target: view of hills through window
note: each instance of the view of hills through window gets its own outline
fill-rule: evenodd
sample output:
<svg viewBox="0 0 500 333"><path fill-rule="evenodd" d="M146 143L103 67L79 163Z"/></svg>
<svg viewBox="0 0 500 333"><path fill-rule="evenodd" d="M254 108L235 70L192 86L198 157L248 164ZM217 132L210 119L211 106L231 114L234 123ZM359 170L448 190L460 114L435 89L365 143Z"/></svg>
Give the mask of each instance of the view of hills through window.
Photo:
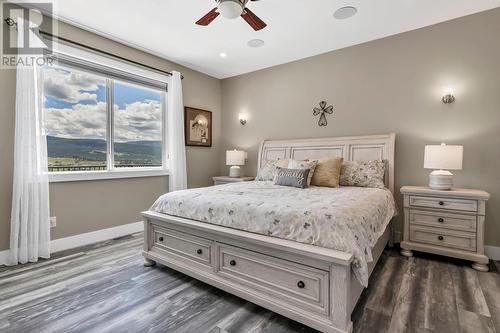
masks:
<svg viewBox="0 0 500 333"><path fill-rule="evenodd" d="M114 105L114 157L115 167L127 167L140 165L145 166L161 166L162 117L161 106L161 93L158 91L124 83L115 80L113 87Z"/></svg>
<svg viewBox="0 0 500 333"><path fill-rule="evenodd" d="M161 91L117 81L112 81L97 75L60 66L52 66L43 68L44 92L44 121L47 138L49 172L107 170L108 148L107 140L112 140L114 152L114 167L149 167L162 165L162 128ZM108 103L113 104L113 138L109 136L107 130L109 118ZM113 101L106 101L106 87L113 82Z"/></svg>

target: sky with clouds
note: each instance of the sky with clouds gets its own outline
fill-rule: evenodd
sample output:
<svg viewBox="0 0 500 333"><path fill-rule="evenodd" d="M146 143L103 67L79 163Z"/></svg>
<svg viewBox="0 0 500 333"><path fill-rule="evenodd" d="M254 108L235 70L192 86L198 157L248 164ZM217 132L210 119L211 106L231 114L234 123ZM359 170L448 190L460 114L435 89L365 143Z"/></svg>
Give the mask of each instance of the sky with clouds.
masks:
<svg viewBox="0 0 500 333"><path fill-rule="evenodd" d="M44 71L44 119L47 135L67 138L106 139L106 83L104 78L71 69L67 70L61 67L46 67ZM115 141L119 142L136 141L161 141L161 92L116 81L114 87L114 129Z"/></svg>

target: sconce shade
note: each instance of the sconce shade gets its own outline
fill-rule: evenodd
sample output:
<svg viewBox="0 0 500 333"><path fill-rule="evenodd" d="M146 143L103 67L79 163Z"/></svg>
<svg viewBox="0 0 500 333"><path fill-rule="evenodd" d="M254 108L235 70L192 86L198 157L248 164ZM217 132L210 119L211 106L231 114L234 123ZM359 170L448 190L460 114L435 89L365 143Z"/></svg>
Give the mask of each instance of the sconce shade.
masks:
<svg viewBox="0 0 500 333"><path fill-rule="evenodd" d="M238 113L238 118L241 124L241 125L245 125L247 123L247 119L246 115L245 115L241 113L239 115Z"/></svg>
<svg viewBox="0 0 500 333"><path fill-rule="evenodd" d="M226 165L232 166L236 166L245 165L245 151L231 150L230 151L226 151Z"/></svg>
<svg viewBox="0 0 500 333"><path fill-rule="evenodd" d="M442 144L440 145L429 145L425 146L424 168L429 169L452 170L462 170L463 154L463 146L457 145L448 145Z"/></svg>

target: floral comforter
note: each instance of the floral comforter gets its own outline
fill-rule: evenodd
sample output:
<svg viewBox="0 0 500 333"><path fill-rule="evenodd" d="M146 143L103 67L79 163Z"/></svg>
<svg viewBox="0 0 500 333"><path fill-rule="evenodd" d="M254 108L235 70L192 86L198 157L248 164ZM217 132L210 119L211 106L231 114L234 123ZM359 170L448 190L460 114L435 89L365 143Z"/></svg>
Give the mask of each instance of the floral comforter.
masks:
<svg viewBox="0 0 500 333"><path fill-rule="evenodd" d="M152 205L151 210L157 212L247 231L352 253L354 257L352 269L361 284L366 287L368 283L368 263L373 260L371 250L396 212L395 203L392 193L386 189L351 187L330 188L324 187L312 187L304 189L274 185L272 181L252 181L171 192L163 195Z"/></svg>

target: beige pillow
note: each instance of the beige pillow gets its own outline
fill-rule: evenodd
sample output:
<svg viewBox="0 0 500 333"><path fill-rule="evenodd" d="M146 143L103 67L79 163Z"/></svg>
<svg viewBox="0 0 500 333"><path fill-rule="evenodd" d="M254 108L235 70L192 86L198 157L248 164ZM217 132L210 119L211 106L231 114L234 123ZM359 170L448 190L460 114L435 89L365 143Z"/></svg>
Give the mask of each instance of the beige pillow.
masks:
<svg viewBox="0 0 500 333"><path fill-rule="evenodd" d="M316 160L306 160L302 161L290 159L287 168L290 169L309 169L310 171L308 176L307 185L307 186L311 186L311 181L318 161Z"/></svg>
<svg viewBox="0 0 500 333"><path fill-rule="evenodd" d="M321 159L319 160L316 167L311 181L311 185L317 186L328 187L339 187L340 174L342 166L343 161L343 157L333 157L335 158Z"/></svg>

